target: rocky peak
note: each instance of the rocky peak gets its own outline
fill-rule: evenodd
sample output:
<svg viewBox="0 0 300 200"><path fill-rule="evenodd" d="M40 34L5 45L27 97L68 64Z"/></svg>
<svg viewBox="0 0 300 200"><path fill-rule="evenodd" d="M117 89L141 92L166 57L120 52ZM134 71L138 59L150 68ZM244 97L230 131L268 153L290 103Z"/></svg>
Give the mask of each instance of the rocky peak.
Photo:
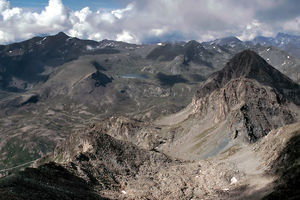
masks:
<svg viewBox="0 0 300 200"><path fill-rule="evenodd" d="M292 80L280 72L270 65L261 57L255 52L251 50L245 50L235 55L228 63L227 63L223 69L211 75L203 88L199 90L197 95L200 97L210 93L217 88L221 88L227 84L231 80L239 78L246 78L255 80L263 85L272 87L279 93L285 96L296 104L300 103L299 97L300 95L300 86L292 81Z"/></svg>
<svg viewBox="0 0 300 200"><path fill-rule="evenodd" d="M63 32L60 32L55 35L51 37L55 38L64 39L70 38L69 37L69 36Z"/></svg>
<svg viewBox="0 0 300 200"><path fill-rule="evenodd" d="M274 80L272 79L276 78L277 80L276 81L282 80L285 82L287 77L285 77L278 71L267 63L266 61L253 51L249 50L245 50L235 56L228 62L224 68L219 74L219 76L222 76L222 82L225 82L221 85L225 84L230 80L236 78L244 77L257 80L258 81L263 83L267 83L273 85Z"/></svg>
<svg viewBox="0 0 300 200"><path fill-rule="evenodd" d="M148 54L146 58L148 59L155 60L159 59L163 61L170 61L174 59L177 56L183 53L183 48L181 45L169 43L164 44L166 45L159 46L155 48Z"/></svg>
<svg viewBox="0 0 300 200"><path fill-rule="evenodd" d="M205 51L204 47L201 44L194 40L190 41L183 47L185 47L185 51L184 55L186 60L186 62L188 62L198 57L200 52L203 51Z"/></svg>
<svg viewBox="0 0 300 200"><path fill-rule="evenodd" d="M231 79L237 78L244 77L257 80L257 81L266 83L267 81L271 82L275 82L271 79L275 78L279 79L283 79L283 81L286 81L287 77L286 77L274 68L271 66L261 57L255 52L251 50L246 50L239 53L232 58L226 65L223 70L218 73L222 76L223 74L223 81L227 81ZM275 75L275 77L273 76L271 75Z"/></svg>
<svg viewBox="0 0 300 200"><path fill-rule="evenodd" d="M188 42L185 44L185 47L202 47L203 48L201 44L198 42L194 40L192 40Z"/></svg>
<svg viewBox="0 0 300 200"><path fill-rule="evenodd" d="M295 106L292 106L296 109L291 110L287 101L287 97L279 93L273 88L265 86L254 80L241 77L236 79L230 80L227 84L220 88L216 84L216 82L212 81L201 87L193 101L194 112L201 118L203 118L209 115L211 120L215 123L220 124L224 122L228 125L228 130L231 130L231 137L235 139L238 137L244 141L256 142L260 138L268 134L271 130L297 121L299 109ZM217 88L210 93L206 95L204 94L205 90L212 90L213 87Z"/></svg>
<svg viewBox="0 0 300 200"><path fill-rule="evenodd" d="M211 75L206 82L201 85L197 92L193 102L195 113L199 113L200 116L204 116L208 113L216 113L213 117L215 122L227 121L233 133L237 133L232 137L236 138L238 134L253 142L266 135L274 128L295 122L298 117L297 110L291 110L288 103L300 104L300 86L271 66L266 61L253 51L249 50L245 50L234 56L226 65L223 69Z"/></svg>
<svg viewBox="0 0 300 200"><path fill-rule="evenodd" d="M211 63L206 62L205 59L210 57L213 55L203 47L203 45L194 40L192 40L185 44L184 49L184 59L183 63L184 65L188 65L191 62L204 65L209 66L211 67Z"/></svg>

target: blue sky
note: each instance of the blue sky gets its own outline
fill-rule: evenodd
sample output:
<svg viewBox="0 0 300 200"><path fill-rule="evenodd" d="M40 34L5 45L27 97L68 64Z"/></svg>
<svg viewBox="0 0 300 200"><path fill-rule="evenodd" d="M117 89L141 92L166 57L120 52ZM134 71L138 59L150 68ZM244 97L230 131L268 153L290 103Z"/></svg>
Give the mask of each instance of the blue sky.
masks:
<svg viewBox="0 0 300 200"><path fill-rule="evenodd" d="M135 43L174 41L174 40L187 41L193 39L199 41L207 41L229 36L235 36L242 40L250 40L259 35L268 36L275 36L278 32L282 32L296 35L300 35L300 0L194 0L0 0L0 44L5 44L28 39L35 36L48 35L52 35L62 31L72 37L99 41L105 39L109 39Z"/></svg>

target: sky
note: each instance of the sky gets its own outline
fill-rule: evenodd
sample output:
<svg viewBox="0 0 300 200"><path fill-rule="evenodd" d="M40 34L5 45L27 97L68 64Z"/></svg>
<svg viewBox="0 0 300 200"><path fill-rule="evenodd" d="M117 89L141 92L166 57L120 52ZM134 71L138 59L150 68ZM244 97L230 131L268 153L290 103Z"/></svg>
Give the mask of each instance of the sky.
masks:
<svg viewBox="0 0 300 200"><path fill-rule="evenodd" d="M99 41L105 39L109 39L134 43L151 43L169 41L186 41L194 39L201 42L229 36L235 36L242 40L250 40L259 35L266 36L275 36L278 32L282 32L296 35L300 35L300 0L294 0L183 0L0 0L0 44L6 44L28 39L35 36L46 35L52 35L62 31L72 37L77 37L83 39L89 39Z"/></svg>

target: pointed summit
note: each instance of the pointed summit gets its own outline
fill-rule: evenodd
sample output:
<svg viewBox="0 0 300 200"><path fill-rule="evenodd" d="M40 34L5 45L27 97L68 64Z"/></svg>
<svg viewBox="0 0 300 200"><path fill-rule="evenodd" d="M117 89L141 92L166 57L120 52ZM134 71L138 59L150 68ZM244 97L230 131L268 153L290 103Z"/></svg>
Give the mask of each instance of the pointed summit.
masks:
<svg viewBox="0 0 300 200"><path fill-rule="evenodd" d="M284 88L288 89L292 89L299 86L286 76L270 65L261 57L255 52L251 50L246 50L239 53L232 58L226 65L222 71L221 69L220 74L222 77L222 85L227 83L231 79L243 77L255 80L265 85L268 85L275 88L280 89Z"/></svg>
<svg viewBox="0 0 300 200"><path fill-rule="evenodd" d="M220 85L223 86L232 79L243 77L255 80L263 84L278 88L292 88L298 86L296 83L270 65L261 57L255 52L251 50L245 50L235 55L226 65L221 71L217 72L212 75L216 78Z"/></svg>
<svg viewBox="0 0 300 200"><path fill-rule="evenodd" d="M54 36L61 37L70 37L68 35L63 32L60 32L58 33Z"/></svg>
<svg viewBox="0 0 300 200"><path fill-rule="evenodd" d="M185 44L185 47L198 47L198 46L203 48L201 44L198 42L194 40L192 40L188 42Z"/></svg>
<svg viewBox="0 0 300 200"><path fill-rule="evenodd" d="M69 38L70 37L63 32L58 32L60 33L55 34L57 35L49 36L55 39L56 40L65 40Z"/></svg>
<svg viewBox="0 0 300 200"><path fill-rule="evenodd" d="M228 63L227 63L223 69L211 75L208 79L203 87L198 91L198 95L202 96L212 92L215 89L224 87L228 82L234 79L243 78L251 79L256 81L263 85L269 86L275 89L280 93L285 93L290 90L297 91L293 98L296 104L299 104L300 86L289 78L276 69L270 65L261 57L255 52L251 50L245 50L235 55Z"/></svg>
<svg viewBox="0 0 300 200"><path fill-rule="evenodd" d="M192 40L185 44L184 49L184 60L183 64L187 64L192 61L196 61L196 62L201 60L200 56L201 52L205 52L206 51L202 45L196 41L194 40Z"/></svg>
<svg viewBox="0 0 300 200"><path fill-rule="evenodd" d="M208 59L213 55L207 50L203 47L203 45L198 42L194 40L192 40L190 41L184 45L184 59L183 64L185 65L189 65L190 62L193 62L198 64L203 65L210 67L212 67L212 65L211 63L206 61Z"/></svg>
<svg viewBox="0 0 300 200"><path fill-rule="evenodd" d="M267 75L264 73L269 73L276 69L271 66L261 57L255 52L250 50L245 50L235 55L226 65L222 71L226 77L230 79L235 78L243 77L252 78L260 78L257 76L262 75Z"/></svg>

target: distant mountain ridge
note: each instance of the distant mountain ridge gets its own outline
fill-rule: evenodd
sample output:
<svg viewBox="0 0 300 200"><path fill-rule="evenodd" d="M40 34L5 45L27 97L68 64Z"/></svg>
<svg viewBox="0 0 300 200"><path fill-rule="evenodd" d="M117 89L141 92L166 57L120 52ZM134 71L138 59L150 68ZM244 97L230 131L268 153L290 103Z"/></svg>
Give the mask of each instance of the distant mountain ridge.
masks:
<svg viewBox="0 0 300 200"><path fill-rule="evenodd" d="M106 54L112 54L119 53L122 48L128 48L136 45L124 45L127 43L105 40L99 42L88 40L83 40L71 37L62 32L61 32L53 36L37 37L21 42L7 45L0 46L0 89L5 89L11 91L20 91L29 89L38 82L43 82L47 80L49 75L54 69L56 67L70 61L75 60L81 56L85 55ZM120 47L117 49L114 47Z"/></svg>
<svg viewBox="0 0 300 200"><path fill-rule="evenodd" d="M279 33L274 37L257 36L252 40L246 41L242 41L237 38L238 37L232 36L226 37L203 43L222 45L220 46L232 46L247 45L248 47L252 47L257 44L261 45L274 46L279 48L290 53L292 55L296 57L300 58L300 36L287 34L285 33Z"/></svg>
<svg viewBox="0 0 300 200"><path fill-rule="evenodd" d="M7 45L0 45L0 89L12 91L25 91L31 88L38 82L43 82L48 79L49 75L53 71L55 67L76 59L84 55L113 54L137 49L142 53L146 49L155 47L155 45L139 45L131 44L109 40L103 40L99 42L90 40L83 40L71 37L62 32L53 36L37 37L21 42ZM268 45L277 47L300 59L300 36L295 36L287 34L279 33L275 38L259 36L250 41L244 42L233 36L217 39L213 41L200 43L196 41L190 41L186 43L162 43L151 51L145 58L163 61L171 61L177 58L177 63L184 64L180 68L179 66L169 67L172 71L178 73L182 71L181 68L190 64L191 62L211 68L215 67L213 63L216 59L215 55L219 54L223 54L227 57L245 49L250 48L256 48L256 45ZM218 64L217 69L223 66ZM183 55L182 59L177 56ZM296 70L296 74L300 73Z"/></svg>
<svg viewBox="0 0 300 200"><path fill-rule="evenodd" d="M300 36L293 35L282 33L278 33L275 37L271 37L259 36L255 37L252 41L256 44L257 43L270 45L275 46L284 46L288 44L289 43L296 43L298 46L300 43Z"/></svg>
<svg viewBox="0 0 300 200"><path fill-rule="evenodd" d="M274 37L269 37L259 36L255 37L252 41L254 44L269 45L277 47L288 52L292 55L297 57L300 58L300 36L292 35L283 33L279 33Z"/></svg>

